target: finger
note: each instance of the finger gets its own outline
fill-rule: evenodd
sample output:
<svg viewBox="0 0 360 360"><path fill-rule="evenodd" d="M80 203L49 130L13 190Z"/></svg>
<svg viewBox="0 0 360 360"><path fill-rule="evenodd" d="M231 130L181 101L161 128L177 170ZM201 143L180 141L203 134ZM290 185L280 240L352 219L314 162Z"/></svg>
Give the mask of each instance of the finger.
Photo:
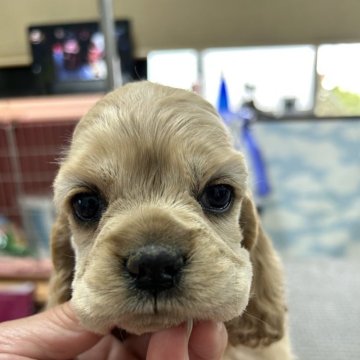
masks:
<svg viewBox="0 0 360 360"><path fill-rule="evenodd" d="M110 359L109 354L110 354L110 350L114 347L120 346L120 343L110 335L106 335L108 336L105 336L89 350L84 352L80 355L75 358L78 360L103 360L107 359L108 360Z"/></svg>
<svg viewBox="0 0 360 360"><path fill-rule="evenodd" d="M191 360L217 360L221 359L226 347L227 343L227 332L223 323L221 322L205 321L194 323L194 327L189 340L189 352Z"/></svg>
<svg viewBox="0 0 360 360"><path fill-rule="evenodd" d="M158 332L153 334L150 339L146 360L166 360L170 359L175 360L181 360L188 359L188 350L189 328L188 324L186 322L180 326L164 330Z"/></svg>
<svg viewBox="0 0 360 360"><path fill-rule="evenodd" d="M133 335L129 335L126 339L126 340L122 342L123 348L123 355L122 359L145 359L149 345L150 337L151 339L151 334L146 334L139 336Z"/></svg>
<svg viewBox="0 0 360 360"><path fill-rule="evenodd" d="M26 318L12 321L0 324L0 353L5 354L11 354L19 356L34 358L63 359L68 359L74 357L95 345L100 339L100 337L85 330L81 327L69 303L65 303L39 314Z"/></svg>

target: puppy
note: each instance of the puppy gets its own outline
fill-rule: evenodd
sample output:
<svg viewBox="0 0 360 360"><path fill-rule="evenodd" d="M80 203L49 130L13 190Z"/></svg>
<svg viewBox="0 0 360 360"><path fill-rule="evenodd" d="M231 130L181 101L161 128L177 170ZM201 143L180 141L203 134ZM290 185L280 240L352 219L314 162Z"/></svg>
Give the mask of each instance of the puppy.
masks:
<svg viewBox="0 0 360 360"><path fill-rule="evenodd" d="M83 325L94 332L104 334L117 327L135 335L177 325L185 321L210 319L225 322L229 336L229 344L225 357L229 359L291 359L290 348L287 337L281 266L270 242L262 230L247 185L247 171L243 156L233 148L231 138L213 107L198 95L190 92L145 82L140 82L124 86L107 95L90 110L78 124L74 132L70 148L63 160L54 184L54 198L58 216L52 232L52 252L54 271L51 281L49 306L61 303L70 299Z"/></svg>

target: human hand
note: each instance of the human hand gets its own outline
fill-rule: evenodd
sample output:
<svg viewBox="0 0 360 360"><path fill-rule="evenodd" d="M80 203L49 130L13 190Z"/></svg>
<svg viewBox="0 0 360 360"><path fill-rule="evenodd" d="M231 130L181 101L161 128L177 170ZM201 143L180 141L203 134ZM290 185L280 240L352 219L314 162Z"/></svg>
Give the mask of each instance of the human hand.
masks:
<svg viewBox="0 0 360 360"><path fill-rule="evenodd" d="M192 330L186 323L177 327L160 331L156 333L139 336L131 335L122 342L111 335L101 336L89 332L81 327L69 303L65 303L39 314L26 318L0 324L0 360L21 360L38 359L61 360L75 358L87 360L131 360L140 359L155 360L182 359L199 360L203 359L210 360L219 360L224 352L227 342L227 333L223 324L209 321L196 323Z"/></svg>

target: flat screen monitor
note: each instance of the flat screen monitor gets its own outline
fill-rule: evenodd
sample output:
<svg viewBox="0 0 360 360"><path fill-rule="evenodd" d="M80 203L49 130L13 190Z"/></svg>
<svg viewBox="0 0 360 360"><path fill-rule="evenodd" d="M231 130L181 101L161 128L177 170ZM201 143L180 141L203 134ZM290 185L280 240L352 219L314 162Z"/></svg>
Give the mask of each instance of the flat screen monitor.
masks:
<svg viewBox="0 0 360 360"><path fill-rule="evenodd" d="M28 29L29 42L33 59L32 70L36 80L36 85L40 93L66 93L83 92L106 91L106 85L107 69L105 59L105 44L104 37L97 22L57 24L47 25L32 25ZM133 79L134 66L133 61L133 48L131 39L130 24L129 20L117 20L115 24L115 38L117 52L120 58L123 81L125 83Z"/></svg>

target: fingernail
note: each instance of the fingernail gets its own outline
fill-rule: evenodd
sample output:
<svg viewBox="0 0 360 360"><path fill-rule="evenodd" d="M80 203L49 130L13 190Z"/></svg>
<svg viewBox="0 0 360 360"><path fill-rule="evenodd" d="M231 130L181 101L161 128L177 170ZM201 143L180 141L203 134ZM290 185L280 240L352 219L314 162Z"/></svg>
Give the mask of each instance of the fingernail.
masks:
<svg viewBox="0 0 360 360"><path fill-rule="evenodd" d="M214 325L216 329L216 330L220 332L224 330L225 327L223 322L220 322L216 321L215 320Z"/></svg>
<svg viewBox="0 0 360 360"><path fill-rule="evenodd" d="M191 319L187 320L186 325L187 340L189 340L189 338L190 338L193 327L193 321L194 320Z"/></svg>

